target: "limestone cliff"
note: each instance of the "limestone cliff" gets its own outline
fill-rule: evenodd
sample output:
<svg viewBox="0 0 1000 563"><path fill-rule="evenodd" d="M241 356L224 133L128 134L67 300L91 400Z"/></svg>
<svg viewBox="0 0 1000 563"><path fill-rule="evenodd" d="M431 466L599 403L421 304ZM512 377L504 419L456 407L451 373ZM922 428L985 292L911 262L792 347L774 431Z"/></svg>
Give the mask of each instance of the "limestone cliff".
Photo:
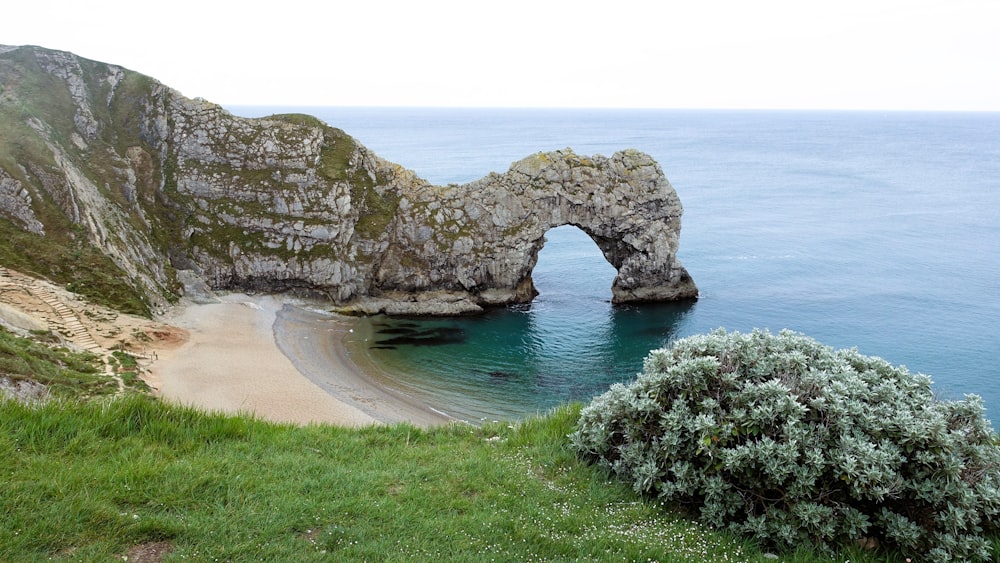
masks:
<svg viewBox="0 0 1000 563"><path fill-rule="evenodd" d="M676 258L682 208L675 192L651 157L630 149L610 156L581 157L569 150L533 155L513 164L509 170L465 185L433 186L402 167L380 159L345 133L306 115L288 115L257 119L238 118L210 102L190 99L148 77L118 67L35 47L0 47L0 227L29 243L65 235L95 247L152 308L179 292L174 270L191 270L216 288L274 291L298 290L326 296L347 311L434 314L466 313L488 306L531 301L535 294L530 275L548 228L573 223L591 236L618 271L612 291L615 302L674 300L695 297L698 289ZM34 260L9 247L0 260Z"/></svg>

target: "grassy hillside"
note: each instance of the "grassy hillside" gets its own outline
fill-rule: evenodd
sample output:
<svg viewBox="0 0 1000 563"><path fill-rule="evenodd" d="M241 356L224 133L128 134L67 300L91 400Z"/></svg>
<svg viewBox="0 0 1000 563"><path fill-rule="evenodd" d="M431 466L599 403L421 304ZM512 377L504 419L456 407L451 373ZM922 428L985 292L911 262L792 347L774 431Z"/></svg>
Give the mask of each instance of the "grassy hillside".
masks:
<svg viewBox="0 0 1000 563"><path fill-rule="evenodd" d="M0 168L31 194L31 210L45 227L45 235L32 234L0 214L0 264L50 279L77 292L92 301L124 312L150 316L149 304L142 287L95 244L93 233L88 233L82 218L74 215L92 213L73 192L62 167L54 156L53 147L57 147L97 188L107 201L118 209L137 232L156 234L160 229L159 208L149 192L158 179L155 167L135 181L139 193L126 196L122 188L125 150L131 146L144 147L137 123L137 103L150 92L150 78L136 73L125 73L113 98L107 81L108 65L78 58L89 94L106 103L89 103L86 108L97 127L96 137L83 146L76 120L82 110L73 99L63 79L41 68L38 57L45 49L25 47L5 53L0 59ZM107 223L103 225L111 238L124 236L118 225ZM145 218L156 228L150 229L140 217L139 205L146 207Z"/></svg>
<svg viewBox="0 0 1000 563"><path fill-rule="evenodd" d="M54 402L35 408L0 402L0 467L6 484L0 491L0 560L107 560L145 551L169 552L168 559L302 561L340 560L543 561L560 560L751 561L765 559L755 547L707 530L607 479L602 473L578 461L565 445L579 410L569 408L514 426L455 426L427 431L404 425L351 430L327 426L291 427L239 417L208 415L135 396L110 402ZM804 551L783 559L804 561L820 559Z"/></svg>
<svg viewBox="0 0 1000 563"><path fill-rule="evenodd" d="M567 437L579 417L579 406L569 406L519 424L457 425L428 430L402 425L349 429L323 425L296 427L172 406L135 392L116 399L80 399L99 394L94 357L74 354L0 331L0 378L44 381L57 397L34 407L0 398L0 561L215 560L238 561L763 561L772 559L751 543L706 529L673 508L641 497L571 453ZM838 554L819 554L803 549L780 555L782 561L904 561L896 554L853 550Z"/></svg>
<svg viewBox="0 0 1000 563"><path fill-rule="evenodd" d="M87 396L110 395L117 391L117 384L103 374L103 362L96 356L90 353L77 353L61 348L50 347L43 342L48 335L38 335L38 341L19 337L0 327L0 377L12 382L31 380L46 386L52 396L67 398L77 398Z"/></svg>
<svg viewBox="0 0 1000 563"><path fill-rule="evenodd" d="M0 218L0 265L60 284L91 302L126 313L149 317L151 313L145 296L130 283L127 274L115 265L111 259L87 241L79 229L68 228L64 231L55 230L47 236L38 236L20 229L5 219Z"/></svg>

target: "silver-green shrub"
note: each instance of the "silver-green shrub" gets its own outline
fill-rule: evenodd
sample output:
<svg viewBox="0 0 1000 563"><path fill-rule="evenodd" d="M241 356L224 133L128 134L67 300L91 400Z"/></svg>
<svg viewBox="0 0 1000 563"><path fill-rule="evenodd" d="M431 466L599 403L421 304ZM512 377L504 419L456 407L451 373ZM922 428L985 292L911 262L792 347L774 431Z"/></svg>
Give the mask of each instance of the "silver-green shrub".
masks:
<svg viewBox="0 0 1000 563"><path fill-rule="evenodd" d="M718 331L677 341L672 347L651 352L634 384L618 384L583 409L577 428L571 437L576 450L632 484L639 492L692 507L703 522L752 537L768 545L793 547L808 543L830 550L851 541L896 546L904 554L940 561L990 558L984 531L993 530L1000 510L1000 450L979 396L951 402L934 400L930 378L852 350L835 350L789 330L776 335L762 330L747 334Z"/></svg>

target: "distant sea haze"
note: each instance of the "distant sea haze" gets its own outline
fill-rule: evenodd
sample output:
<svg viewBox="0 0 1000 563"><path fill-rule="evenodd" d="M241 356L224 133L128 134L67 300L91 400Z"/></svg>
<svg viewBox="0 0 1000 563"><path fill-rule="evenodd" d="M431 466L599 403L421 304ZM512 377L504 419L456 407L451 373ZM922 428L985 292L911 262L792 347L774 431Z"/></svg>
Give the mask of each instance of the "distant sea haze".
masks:
<svg viewBox="0 0 1000 563"><path fill-rule="evenodd" d="M606 154L631 146L654 156L676 189L685 208L679 257L702 290L698 301L686 304L616 307L609 304L614 271L592 241L572 226L551 231L533 276L540 295L530 307L498 311L480 318L429 320L369 318L360 343L396 386L446 411L468 419L517 418L571 400L587 401L613 383L633 379L647 352L678 338L711 330L794 329L835 348L851 347L931 376L941 399L962 399L967 392L982 396L995 428L1000 422L1000 113L944 113L424 109L235 107L236 115L257 116L292 111L312 114L345 131L383 157L411 169L434 184L465 183L536 152L572 147L578 154Z"/></svg>

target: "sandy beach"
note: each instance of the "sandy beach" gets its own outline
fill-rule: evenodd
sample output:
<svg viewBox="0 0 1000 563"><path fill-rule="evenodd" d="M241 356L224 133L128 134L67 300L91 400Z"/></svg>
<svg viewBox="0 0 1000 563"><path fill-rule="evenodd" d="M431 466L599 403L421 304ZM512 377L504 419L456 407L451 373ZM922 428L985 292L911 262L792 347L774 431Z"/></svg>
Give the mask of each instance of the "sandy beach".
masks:
<svg viewBox="0 0 1000 563"><path fill-rule="evenodd" d="M155 395L172 402L223 413L248 413L267 420L296 424L327 423L348 426L409 422L422 427L445 424L455 420L396 390L379 377L362 352L353 357L346 342L356 320L323 312L322 305L279 295L217 294L197 283L190 283L188 297L155 320L124 314L82 300L64 288L0 266L0 326L25 334L31 331L52 331L74 347L105 357L118 348L134 353L145 370L143 376Z"/></svg>
<svg viewBox="0 0 1000 563"><path fill-rule="evenodd" d="M230 294L219 296L216 303L193 303L179 306L163 321L187 331L188 339L178 346L157 351L157 359L152 364L149 382L163 399L208 410L232 413L250 413L269 420L299 424L324 423L353 426L406 421L421 426L444 424L452 420L407 397L374 383L350 357L342 340L350 327L350 319L325 314L299 307L280 296L254 296Z"/></svg>

